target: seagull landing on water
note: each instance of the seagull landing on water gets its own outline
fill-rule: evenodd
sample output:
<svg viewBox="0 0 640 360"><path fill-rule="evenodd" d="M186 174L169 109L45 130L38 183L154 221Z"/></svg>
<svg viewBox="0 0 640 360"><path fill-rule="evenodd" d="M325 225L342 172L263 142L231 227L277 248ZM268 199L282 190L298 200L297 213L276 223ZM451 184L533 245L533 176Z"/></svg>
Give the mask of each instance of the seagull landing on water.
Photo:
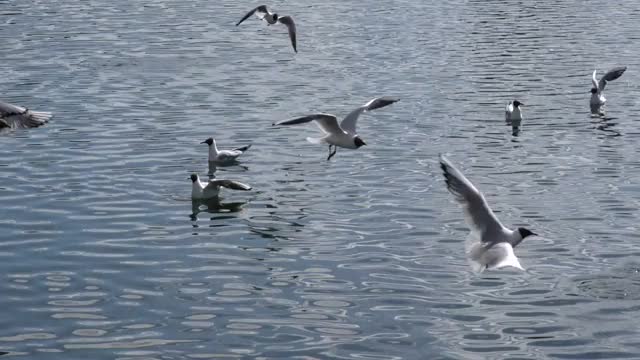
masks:
<svg viewBox="0 0 640 360"><path fill-rule="evenodd" d="M232 180L226 180L214 179L206 183L201 182L197 174L193 173L190 177L192 183L192 200L199 200L212 199L218 197L220 191L220 187L225 187L230 189L247 191L252 189L251 186Z"/></svg>
<svg viewBox="0 0 640 360"><path fill-rule="evenodd" d="M217 148L215 139L211 138L207 139L200 144L207 144L209 148L208 157L208 161L217 165L222 165L234 163L238 157L248 150L252 145L248 145L230 150L220 150Z"/></svg>
<svg viewBox="0 0 640 360"><path fill-rule="evenodd" d="M511 230L503 226L492 211L481 192L479 192L469 180L441 154L440 159L440 166L443 171L448 190L452 193L457 201L462 205L466 221L471 231L470 238L471 242L467 248L467 255L474 271L482 271L486 269L499 268L510 266L524 270L514 252L514 248L525 238L536 234L525 228L519 228L515 230Z"/></svg>
<svg viewBox="0 0 640 360"><path fill-rule="evenodd" d="M597 74L597 70L594 70L592 77L592 84L593 86L590 91L591 93L590 104L591 114L604 115L604 106L606 102L606 99L603 92L607 83L618 78L626 71L627 67L624 67L617 67L610 70L598 81L596 76Z"/></svg>
<svg viewBox="0 0 640 360"><path fill-rule="evenodd" d="M46 112L32 111L26 108L6 103L0 101L0 129L5 128L29 128L41 126L47 122L52 116L50 112Z"/></svg>
<svg viewBox="0 0 640 360"><path fill-rule="evenodd" d="M274 126L281 125L292 125L306 123L315 121L319 128L324 132L325 136L318 138L307 138L307 141L316 144L329 144L329 155L327 159L328 161L337 153L337 147L341 147L351 149L357 149L366 144L359 136L356 131L356 123L361 113L370 111L387 106L399 101L399 99L387 97L379 97L371 100L364 105L357 108L348 114L339 124L336 116L330 114L320 113L283 121L273 124Z"/></svg>
<svg viewBox="0 0 640 360"><path fill-rule="evenodd" d="M506 105L505 112L505 118L507 125L512 126L512 132L514 136L517 136L522 120L522 112L520 106L525 105L517 100L513 100L515 101L510 102Z"/></svg>
<svg viewBox="0 0 640 360"><path fill-rule="evenodd" d="M293 20L290 16L280 16L275 13L271 13L268 9L266 5L260 5L247 13L236 25L237 26L251 16L255 14L259 19L266 21L268 25L279 23L283 24L287 27L292 46L295 52L297 53L296 36L296 28L295 24Z"/></svg>

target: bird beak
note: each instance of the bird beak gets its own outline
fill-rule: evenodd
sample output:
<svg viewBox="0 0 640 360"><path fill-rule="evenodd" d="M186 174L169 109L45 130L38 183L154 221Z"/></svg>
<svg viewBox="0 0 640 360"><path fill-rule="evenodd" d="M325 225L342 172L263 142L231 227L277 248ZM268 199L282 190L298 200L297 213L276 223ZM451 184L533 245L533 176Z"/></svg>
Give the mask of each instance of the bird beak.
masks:
<svg viewBox="0 0 640 360"><path fill-rule="evenodd" d="M532 235L537 236L541 236L539 234L535 233L532 232Z"/></svg>
<svg viewBox="0 0 640 360"><path fill-rule="evenodd" d="M199 144L208 144L206 143L208 142L204 141Z"/></svg>

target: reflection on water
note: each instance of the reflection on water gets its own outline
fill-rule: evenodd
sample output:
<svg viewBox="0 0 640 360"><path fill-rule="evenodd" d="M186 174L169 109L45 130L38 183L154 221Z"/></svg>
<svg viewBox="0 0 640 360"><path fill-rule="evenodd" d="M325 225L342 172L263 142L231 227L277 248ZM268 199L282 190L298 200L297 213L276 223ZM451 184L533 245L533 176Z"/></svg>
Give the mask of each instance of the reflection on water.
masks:
<svg viewBox="0 0 640 360"><path fill-rule="evenodd" d="M232 1L168 0L140 3L98 0L90 2L1 2L3 60L0 64L2 97L54 112L55 118L43 128L1 133L0 184L0 307L0 351L4 358L55 359L197 359L220 358L267 359L541 359L635 358L640 351L638 336L637 228L640 193L637 152L638 74L631 65L637 63L637 2L625 0L614 5L570 0L510 3L503 0L434 2L408 1L355 3L338 1L288 3L285 10L299 20L299 53L275 51L282 41L270 28L257 26L255 31L237 31L229 21L245 14L247 5ZM507 224L532 227L545 236L517 249L526 272L498 271L473 274L466 263L463 243L468 231L459 208L445 189L437 162L438 152L453 156L486 194L498 216ZM346 151L328 163L318 147L305 141L297 127L273 130L270 124L294 114L320 110L343 115L361 101L386 94L401 96L403 105L361 118L358 127L368 145L357 151ZM189 204L188 173L205 173L206 151L198 142L211 134L226 144L255 144L235 165L207 169L211 175L251 184L253 192L223 192L220 199ZM629 64L629 71L608 90L607 117L590 118L588 90L593 69ZM529 108L516 134L502 123L505 102L521 98ZM593 28L607 29L607 37L593 36Z"/></svg>

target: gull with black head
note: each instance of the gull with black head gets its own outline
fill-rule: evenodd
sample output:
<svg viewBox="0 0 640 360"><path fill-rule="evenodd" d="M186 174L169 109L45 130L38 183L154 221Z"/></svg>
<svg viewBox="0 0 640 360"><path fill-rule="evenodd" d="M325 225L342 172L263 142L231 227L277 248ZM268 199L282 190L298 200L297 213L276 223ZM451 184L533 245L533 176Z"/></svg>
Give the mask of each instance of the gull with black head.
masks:
<svg viewBox="0 0 640 360"><path fill-rule="evenodd" d="M234 190L238 190L247 191L253 189L249 185L232 180L213 179L206 182L201 182L198 175L194 173L190 177L192 184L192 200L200 200L213 199L219 197L220 188L223 187Z"/></svg>
<svg viewBox="0 0 640 360"><path fill-rule="evenodd" d="M211 137L200 143L203 144L207 144L209 149L208 154L208 159L209 163L213 163L216 165L225 165L232 164L236 162L237 158L243 154L251 147L251 144L230 150L218 150L215 139L211 138Z"/></svg>
<svg viewBox="0 0 640 360"><path fill-rule="evenodd" d="M329 155L327 160L329 160L337 153L337 147L352 149L357 149L366 144L357 133L356 128L356 124L360 114L387 106L400 100L396 98L386 97L372 98L372 100L350 112L339 124L336 116L331 114L319 113L283 121L273 124L274 126L283 125L292 125L306 123L314 121L324 133L324 136L319 138L307 138L308 141L314 144L329 144Z"/></svg>
<svg viewBox="0 0 640 360"><path fill-rule="evenodd" d="M259 18L267 22L267 25L270 25L278 23L285 25L287 27L292 46L295 52L297 53L296 31L296 27L292 17L288 16L280 16L276 13L273 13L269 11L266 5L260 5L247 13L236 25L237 26L239 25L254 14Z"/></svg>
<svg viewBox="0 0 640 360"><path fill-rule="evenodd" d="M505 227L497 218L489 206L482 193L445 157L440 154L440 166L443 172L448 190L454 195L455 199L462 205L466 221L471 231L467 248L467 257L474 271L482 271L486 269L500 268L509 266L524 270L514 252L514 248L527 237L537 235L528 229L522 227L512 230Z"/></svg>
<svg viewBox="0 0 640 360"><path fill-rule="evenodd" d="M590 109L592 114L597 115L604 115L604 108L606 101L604 94L605 87L608 82L619 78L626 71L627 67L617 67L610 70L598 81L597 76L597 69L593 71L592 76L592 83L590 103Z"/></svg>

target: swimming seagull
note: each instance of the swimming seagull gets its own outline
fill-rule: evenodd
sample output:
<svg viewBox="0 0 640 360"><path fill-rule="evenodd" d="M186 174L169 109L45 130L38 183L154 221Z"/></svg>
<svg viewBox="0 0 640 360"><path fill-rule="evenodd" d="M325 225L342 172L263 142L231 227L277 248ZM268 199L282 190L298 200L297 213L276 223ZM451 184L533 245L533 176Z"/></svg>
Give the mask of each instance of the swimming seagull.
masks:
<svg viewBox="0 0 640 360"><path fill-rule="evenodd" d="M28 109L0 101L0 128L29 128L41 126L47 122L52 116L50 112L44 112L32 111Z"/></svg>
<svg viewBox="0 0 640 360"><path fill-rule="evenodd" d="M218 150L215 139L209 138L201 143L202 144L207 144L209 148L208 157L208 161L211 163L215 163L219 165L233 163L241 155L249 149L252 145L248 145L230 150Z"/></svg>
<svg viewBox="0 0 640 360"><path fill-rule="evenodd" d="M614 80L618 78L626 71L627 67L625 66L623 67L617 67L610 70L598 81L596 75L597 69L593 71L592 78L592 82L593 86L590 91L591 92L590 105L591 113L594 114L604 115L603 108L606 102L603 92L608 81Z"/></svg>
<svg viewBox="0 0 640 360"><path fill-rule="evenodd" d="M247 13L236 25L237 26L255 13L261 20L265 20L268 25L279 23L284 24L288 29L289 36L294 50L297 54L296 37L296 28L295 24L293 20L290 16L279 16L275 13L272 13L268 10L266 5L260 5Z"/></svg>
<svg viewBox="0 0 640 360"><path fill-rule="evenodd" d="M399 99L388 97L379 97L371 100L364 105L357 108L348 114L339 124L336 116L324 113L319 113L293 119L283 121L273 124L274 126L281 125L289 125L300 124L315 121L318 126L326 135L320 138L312 138L308 137L307 141L316 144L320 144L324 143L329 144L329 152L328 161L337 153L337 146L350 149L357 149L366 144L359 136L356 132L356 123L361 113L370 111L387 106L399 101ZM332 153L332 145L334 149Z"/></svg>
<svg viewBox="0 0 640 360"><path fill-rule="evenodd" d="M247 191L252 189L251 186L232 180L225 180L215 179L211 180L207 183L200 182L198 175L194 173L190 177L192 183L192 200L199 200L210 199L218 197L220 191L220 187L225 187L230 189Z"/></svg>
<svg viewBox="0 0 640 360"><path fill-rule="evenodd" d="M508 103L505 109L505 117L507 125L512 125L512 132L514 136L517 136L522 120L522 112L519 106L525 105L517 100Z"/></svg>
<svg viewBox="0 0 640 360"><path fill-rule="evenodd" d="M448 190L452 193L457 201L462 205L466 221L471 230L470 237L472 241L467 248L467 255L474 271L481 271L485 269L498 268L509 266L524 270L514 253L514 249L524 238L536 234L525 228L520 227L515 230L511 230L503 226L492 211L481 192L477 190L471 182L456 168L444 156L440 155L440 166L443 171Z"/></svg>

